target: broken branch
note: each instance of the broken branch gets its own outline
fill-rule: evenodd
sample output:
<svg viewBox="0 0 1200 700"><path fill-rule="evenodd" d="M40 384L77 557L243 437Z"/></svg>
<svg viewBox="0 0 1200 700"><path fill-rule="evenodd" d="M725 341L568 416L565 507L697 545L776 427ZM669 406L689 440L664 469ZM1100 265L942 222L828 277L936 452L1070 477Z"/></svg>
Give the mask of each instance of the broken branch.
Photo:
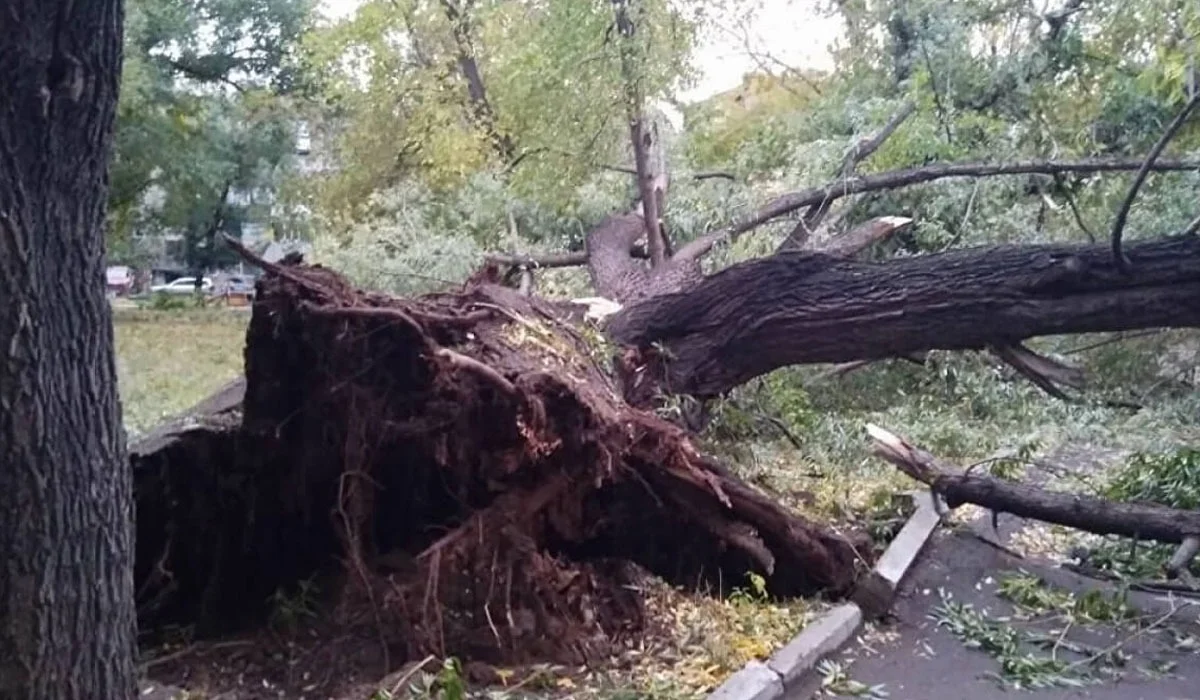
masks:
<svg viewBox="0 0 1200 700"><path fill-rule="evenodd" d="M697 239L682 247L675 255L676 260L702 257L715 245L727 239L732 239L765 223L800 209L854 194L892 189L954 177L977 177L1039 173L1047 174L1116 172L1140 169L1144 163L1140 160L1087 159L1078 161L1026 161L1002 164L967 163L929 166L837 180L819 187L786 194L777 198L752 215L730 226ZM1200 169L1200 161L1157 160L1148 167L1155 171L1183 171Z"/></svg>
<svg viewBox="0 0 1200 700"><path fill-rule="evenodd" d="M885 216L870 220L845 233L829 239L813 247L815 251L838 257L851 257L876 243L887 239L897 232L909 227L913 222L910 218L894 216Z"/></svg>
<svg viewBox="0 0 1200 700"><path fill-rule="evenodd" d="M1200 92L1196 92L1167 128L1141 165L1133 182L1119 210L1113 225L1111 236L1112 253L1118 269L1122 272L1128 272L1128 262L1122 252L1122 236L1127 217L1138 191L1152 169L1157 158L1186 121L1190 113L1200 102Z"/></svg>
<svg viewBox="0 0 1200 700"><path fill-rule="evenodd" d="M877 150L915 110L915 103L907 100L898 112L892 116L879 132L856 143L846 154L836 176L843 178L851 177L859 164ZM810 208L780 245L778 251L803 248L806 240L821 224L831 209L832 200L826 200Z"/></svg>
<svg viewBox="0 0 1200 700"><path fill-rule="evenodd" d="M969 475L940 461L931 454L879 426L868 424L867 431L874 443L874 453L941 496L951 509L967 502L995 511L1062 525L1097 534L1107 534L1172 543L1180 543L1200 536L1200 513L1147 504L1114 502L1086 495L1055 492L991 477Z"/></svg>
<svg viewBox="0 0 1200 700"><path fill-rule="evenodd" d="M1185 538L1171 558L1165 566L1165 570L1167 577L1173 579L1179 577L1181 573L1188 569L1190 562L1200 551L1200 537L1193 536Z"/></svg>

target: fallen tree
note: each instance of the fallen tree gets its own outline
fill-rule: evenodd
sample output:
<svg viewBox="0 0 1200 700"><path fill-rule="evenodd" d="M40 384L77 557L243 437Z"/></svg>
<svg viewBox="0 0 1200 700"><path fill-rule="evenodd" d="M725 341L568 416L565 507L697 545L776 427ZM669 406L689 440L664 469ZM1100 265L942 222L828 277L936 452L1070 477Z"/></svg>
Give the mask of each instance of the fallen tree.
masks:
<svg viewBox="0 0 1200 700"><path fill-rule="evenodd" d="M1200 550L1200 511L1186 511L1152 504L1115 502L1080 494L1054 492L985 475L975 475L943 463L931 454L879 426L869 425L867 430L874 443L874 452L912 478L926 485L952 509L967 503L976 504L997 513L1003 512L1104 535L1110 534L1182 545L1168 565L1168 573L1178 574Z"/></svg>
<svg viewBox="0 0 1200 700"><path fill-rule="evenodd" d="M576 663L593 657L646 624L639 597L628 589L630 562L678 583L724 589L755 570L777 596L849 593L862 557L845 537L787 511L697 451L682 428L622 403L590 347L553 305L492 284L468 285L462 292L405 300L357 291L329 269L253 261L265 269L247 335L244 397L237 412L238 384L212 403L213 415L182 421L133 450L139 509L136 577L144 628L176 621L198 622L210 633L244 623L275 590L317 573L335 579L342 619L375 626L393 659L434 653L502 663L555 659Z"/></svg>
<svg viewBox="0 0 1200 700"><path fill-rule="evenodd" d="M716 273L685 292L663 295L628 306L611 318L606 330L615 341L641 349L641 356L632 360L670 391L704 397L718 395L771 370L788 365L888 358L931 349L963 350L1011 346L1034 336L1158 327L1192 327L1200 325L1200 240L1188 237L1146 242L1126 249L1132 268L1127 275L1116 268L1109 247L1036 245L976 248L876 263L858 262L821 254L788 252L739 264Z"/></svg>

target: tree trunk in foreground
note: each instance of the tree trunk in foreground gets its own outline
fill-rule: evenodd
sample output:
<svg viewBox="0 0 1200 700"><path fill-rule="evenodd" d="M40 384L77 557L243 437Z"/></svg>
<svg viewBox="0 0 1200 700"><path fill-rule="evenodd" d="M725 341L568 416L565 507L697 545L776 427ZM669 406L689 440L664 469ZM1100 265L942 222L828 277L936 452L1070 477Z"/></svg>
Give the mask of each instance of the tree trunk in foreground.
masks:
<svg viewBox="0 0 1200 700"><path fill-rule="evenodd" d="M121 63L122 7L120 0L18 0L4 4L4 32L0 32L0 287L0 537L0 700L126 699L134 697L134 615L132 581L132 498L116 384L111 312L105 297L103 232L108 166Z"/></svg>
<svg viewBox="0 0 1200 700"><path fill-rule="evenodd" d="M1200 325L1200 239L1178 238L1144 243L1127 249L1132 266L1129 276L1116 270L1108 246L1013 246L978 248L877 263L856 262L821 254L786 253L733 266L711 276L690 290L641 301L613 316L607 330L614 340L644 349L634 364L648 362L652 344L661 343L666 352L657 373L672 392L706 396L718 395L755 377L786 365L888 358L928 349L964 350L1010 345L1035 336Z"/></svg>

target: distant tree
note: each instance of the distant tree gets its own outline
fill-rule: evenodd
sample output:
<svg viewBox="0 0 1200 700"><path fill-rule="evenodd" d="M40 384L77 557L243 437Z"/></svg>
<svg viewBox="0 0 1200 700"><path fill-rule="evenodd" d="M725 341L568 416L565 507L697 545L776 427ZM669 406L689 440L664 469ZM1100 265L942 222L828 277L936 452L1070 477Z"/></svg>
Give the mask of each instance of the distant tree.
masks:
<svg viewBox="0 0 1200 700"><path fill-rule="evenodd" d="M239 204L230 197L252 192L269 201L278 189L291 161L297 117L295 104L306 92L298 56L301 36L307 29L313 3L309 0L195 0L183 3L160 0L132 0L129 5L122 97L118 114L109 225L110 239L123 248L133 231L174 231L184 234L185 263L196 273L213 264L214 234L228 222L250 216L266 220L271 212Z"/></svg>
<svg viewBox="0 0 1200 700"><path fill-rule="evenodd" d="M133 585L133 498L117 391L111 311L105 297L104 217L120 74L123 8L121 0L14 0L4 4L5 30L0 36L0 298L0 700L122 699L135 697L135 614Z"/></svg>

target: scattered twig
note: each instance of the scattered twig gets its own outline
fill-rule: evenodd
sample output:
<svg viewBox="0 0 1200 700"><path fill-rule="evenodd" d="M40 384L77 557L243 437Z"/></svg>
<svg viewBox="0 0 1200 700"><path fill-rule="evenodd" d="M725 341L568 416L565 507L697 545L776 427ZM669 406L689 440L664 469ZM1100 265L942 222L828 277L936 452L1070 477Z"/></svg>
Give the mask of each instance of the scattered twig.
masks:
<svg viewBox="0 0 1200 700"><path fill-rule="evenodd" d="M1094 244L1097 241L1094 233L1084 220L1081 212L1078 207L1074 194L1061 184L1062 180L1061 175L1056 175L1055 180L1060 184L1060 189L1068 205L1077 224L1083 232L1087 235L1089 242Z"/></svg>
<svg viewBox="0 0 1200 700"><path fill-rule="evenodd" d="M398 679L391 689L391 696L395 697L404 684L431 662L437 658L433 655L428 655L422 660L415 664Z"/></svg>
<svg viewBox="0 0 1200 700"><path fill-rule="evenodd" d="M1073 662L1066 668L1070 670L1089 665L1112 654L1128 644L1163 625L1181 610L1191 606L1192 602L1186 602L1180 605L1174 605L1165 613L1148 625L1137 630L1128 636L1097 652L1090 657Z"/></svg>
<svg viewBox="0 0 1200 700"><path fill-rule="evenodd" d="M1193 95L1170 124L1146 157L1118 211L1111 233L1112 250L1114 263L1121 272L1125 273L1129 272L1129 263L1122 251L1122 236L1128 215L1138 191L1144 182L1158 157L1186 121L1190 113L1200 102L1200 91Z"/></svg>

